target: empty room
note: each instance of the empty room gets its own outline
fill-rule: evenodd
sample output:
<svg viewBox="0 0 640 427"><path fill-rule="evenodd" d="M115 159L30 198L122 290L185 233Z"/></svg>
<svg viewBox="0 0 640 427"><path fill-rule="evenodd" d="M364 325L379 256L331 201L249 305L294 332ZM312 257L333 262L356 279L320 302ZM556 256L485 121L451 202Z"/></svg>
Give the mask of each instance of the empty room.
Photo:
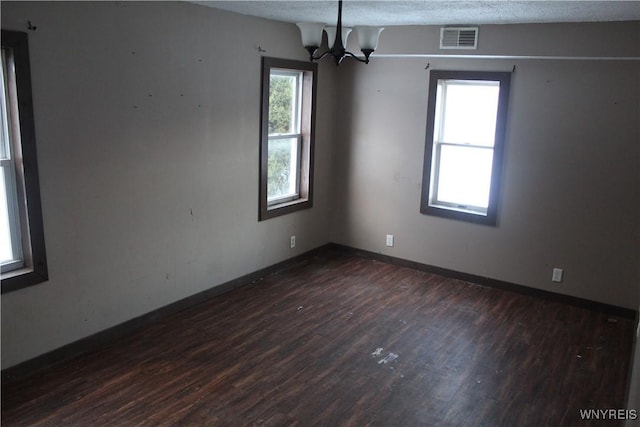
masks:
<svg viewBox="0 0 640 427"><path fill-rule="evenodd" d="M640 299L640 2L630 1L318 1L2 1L2 194L0 198L2 426L523 426L640 425L640 348L636 348Z"/></svg>

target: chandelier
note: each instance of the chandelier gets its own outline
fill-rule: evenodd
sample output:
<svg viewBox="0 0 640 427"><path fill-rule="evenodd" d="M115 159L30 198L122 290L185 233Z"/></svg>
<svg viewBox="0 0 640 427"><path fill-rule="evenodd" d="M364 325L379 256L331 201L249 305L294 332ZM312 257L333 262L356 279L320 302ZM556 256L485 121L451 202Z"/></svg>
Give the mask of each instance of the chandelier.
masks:
<svg viewBox="0 0 640 427"><path fill-rule="evenodd" d="M352 30L352 28L342 26L342 0L338 1L338 12L337 25L333 27L320 23L296 23L300 30L303 45L310 54L310 61L314 61L319 60L329 55L334 59L336 66L340 64L344 58L349 57L368 64L370 55L374 52L377 47L379 36L384 28L380 27L360 26L355 27L358 37L359 44L364 57L359 57L350 52L346 51L347 39ZM322 33L323 29L327 34L329 49L321 54L315 55L322 42Z"/></svg>

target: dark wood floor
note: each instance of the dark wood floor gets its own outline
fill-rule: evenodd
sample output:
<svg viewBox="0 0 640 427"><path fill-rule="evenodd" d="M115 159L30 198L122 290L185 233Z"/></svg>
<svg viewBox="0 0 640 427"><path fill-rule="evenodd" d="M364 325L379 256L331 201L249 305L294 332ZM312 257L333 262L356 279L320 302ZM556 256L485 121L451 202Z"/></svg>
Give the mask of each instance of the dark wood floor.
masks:
<svg viewBox="0 0 640 427"><path fill-rule="evenodd" d="M2 425L81 426L121 425L306 426L561 426L580 425L579 408L623 408L634 321L563 304L471 284L350 255L329 253L298 263L288 269L147 326L106 347L13 384L2 385Z"/></svg>

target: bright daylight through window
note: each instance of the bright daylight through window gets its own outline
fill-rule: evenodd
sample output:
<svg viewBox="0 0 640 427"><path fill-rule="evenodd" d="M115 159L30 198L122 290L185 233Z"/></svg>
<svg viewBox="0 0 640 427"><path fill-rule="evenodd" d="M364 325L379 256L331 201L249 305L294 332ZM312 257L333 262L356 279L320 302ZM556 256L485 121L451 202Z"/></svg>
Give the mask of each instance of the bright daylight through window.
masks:
<svg viewBox="0 0 640 427"><path fill-rule="evenodd" d="M421 213L492 225L496 224L498 198L510 77L510 73L437 71L432 71L430 77L429 100Z"/></svg>
<svg viewBox="0 0 640 427"><path fill-rule="evenodd" d="M27 35L24 33L2 30L2 76L0 111L0 185L0 263L2 278L2 293L46 281L47 273L35 146L35 137L32 105Z"/></svg>
<svg viewBox="0 0 640 427"><path fill-rule="evenodd" d="M318 65L304 62L263 57L262 96L262 123L260 175L260 220L266 219L312 206L312 198L314 97L315 93L315 73Z"/></svg>

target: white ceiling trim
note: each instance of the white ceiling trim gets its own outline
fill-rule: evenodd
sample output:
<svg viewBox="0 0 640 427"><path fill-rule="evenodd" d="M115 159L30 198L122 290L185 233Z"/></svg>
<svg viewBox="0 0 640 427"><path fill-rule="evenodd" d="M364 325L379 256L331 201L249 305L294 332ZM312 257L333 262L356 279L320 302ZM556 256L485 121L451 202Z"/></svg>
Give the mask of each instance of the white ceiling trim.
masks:
<svg viewBox="0 0 640 427"><path fill-rule="evenodd" d="M620 56L616 57L608 56L562 56L540 55L500 55L470 54L466 55L462 54L379 54L373 53L370 59L399 58L419 58L452 59L490 59L494 60L505 59L530 60L565 60L588 61L640 61L640 57L632 57Z"/></svg>

